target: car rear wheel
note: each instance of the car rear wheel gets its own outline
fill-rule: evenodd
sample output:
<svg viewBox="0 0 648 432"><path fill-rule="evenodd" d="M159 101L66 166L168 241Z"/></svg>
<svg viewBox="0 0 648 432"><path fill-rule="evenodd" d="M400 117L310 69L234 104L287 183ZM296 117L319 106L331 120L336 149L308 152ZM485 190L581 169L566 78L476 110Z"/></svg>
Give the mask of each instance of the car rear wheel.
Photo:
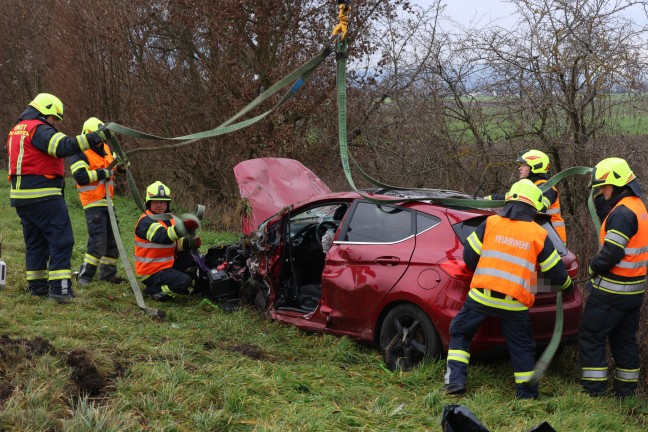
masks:
<svg viewBox="0 0 648 432"><path fill-rule="evenodd" d="M417 306L410 304L400 304L392 309L385 318L382 325L380 335L380 347L385 362L390 370L411 370L422 362L437 358L442 354L442 348L439 336L429 317Z"/></svg>

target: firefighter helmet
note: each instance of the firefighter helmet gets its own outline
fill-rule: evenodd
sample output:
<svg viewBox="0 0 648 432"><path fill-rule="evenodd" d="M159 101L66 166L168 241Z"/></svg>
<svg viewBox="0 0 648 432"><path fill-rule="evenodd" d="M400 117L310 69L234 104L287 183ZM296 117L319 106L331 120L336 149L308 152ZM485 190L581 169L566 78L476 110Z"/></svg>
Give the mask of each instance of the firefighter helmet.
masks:
<svg viewBox="0 0 648 432"><path fill-rule="evenodd" d="M642 196L643 192L636 177L625 160L620 158L612 157L603 160L596 164L592 172L591 188L599 187L607 184L618 187L628 186L636 196Z"/></svg>
<svg viewBox="0 0 648 432"><path fill-rule="evenodd" d="M82 134L86 134L97 131L104 123L104 122L99 119L95 117L91 117L84 122L82 130Z"/></svg>
<svg viewBox="0 0 648 432"><path fill-rule="evenodd" d="M544 174L548 172L550 167L548 155L541 151L532 149L530 150L524 150L519 153L516 162L521 163L527 164L531 167L531 172L535 174Z"/></svg>
<svg viewBox="0 0 648 432"><path fill-rule="evenodd" d="M145 202L147 203L154 200L157 201L171 201L171 196L170 189L160 181L157 181L147 187L146 192Z"/></svg>
<svg viewBox="0 0 648 432"><path fill-rule="evenodd" d="M28 104L35 108L43 115L47 117L51 115L55 117L62 122L64 110L63 105L60 99L53 95L48 93L40 93Z"/></svg>
<svg viewBox="0 0 648 432"><path fill-rule="evenodd" d="M532 206L537 211L542 211L544 208L542 191L531 181L527 179L523 179L513 184L511 188L505 197L505 201L518 201Z"/></svg>

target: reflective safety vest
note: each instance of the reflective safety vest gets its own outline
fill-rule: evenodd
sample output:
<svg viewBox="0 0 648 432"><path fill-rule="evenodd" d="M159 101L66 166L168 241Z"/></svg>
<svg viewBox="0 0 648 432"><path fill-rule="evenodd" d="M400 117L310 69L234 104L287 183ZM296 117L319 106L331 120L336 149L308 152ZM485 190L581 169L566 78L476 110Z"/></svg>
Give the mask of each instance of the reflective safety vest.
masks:
<svg viewBox="0 0 648 432"><path fill-rule="evenodd" d="M551 216L550 221L555 230L563 242L563 244L567 242L565 223L561 215L560 201L557 189L555 187L551 187L556 191L557 195L556 199L546 211L545 213ZM533 183L539 186L548 181L544 179L540 179Z"/></svg>
<svg viewBox="0 0 648 432"><path fill-rule="evenodd" d="M602 277L596 277L593 281L593 286L602 290L619 294L637 294L645 291L645 277L647 273L648 257L648 212L640 197L630 196L621 199L610 212L608 216L619 206L623 205L634 213L638 222L638 232L629 239L624 235L614 230L607 231L606 226L607 216L602 225L600 233L600 241L601 247L607 239L624 248L625 255L620 262L610 269L610 273L626 278L639 278L632 281L614 280Z"/></svg>
<svg viewBox="0 0 648 432"><path fill-rule="evenodd" d="M80 198L83 208L107 206L105 186L106 178L83 186L77 184L77 188L80 194ZM89 170L95 170L103 168L107 168L114 159L112 154L108 146L104 143L104 152L107 154L103 157L93 150L86 150L84 154L88 160ZM108 181L110 196L112 199L114 195L114 182L112 176Z"/></svg>
<svg viewBox="0 0 648 432"><path fill-rule="evenodd" d="M55 157L43 152L32 145L32 138L38 126L47 124L41 120L33 119L31 120L22 120L10 131L7 144L7 148L9 159L9 177L27 175L39 175L51 178L58 176L64 177L64 159Z"/></svg>
<svg viewBox="0 0 648 432"><path fill-rule="evenodd" d="M480 257L471 284L470 297L479 302L489 306L512 310L525 310L533 305L535 297L531 292L532 286L532 279L535 275L538 256L544 247L547 231L533 221L526 221L514 220L495 215L487 218L482 244ZM500 300L480 294L479 288L504 294L506 298ZM544 271L554 266L555 262L543 263Z"/></svg>
<svg viewBox="0 0 648 432"><path fill-rule="evenodd" d="M146 277L165 269L173 267L176 251L176 243L164 244L152 243L147 239L141 238L135 234L135 260L136 274L141 277ZM146 212L140 216L136 225L144 218L154 214L150 210L146 210ZM166 221L156 221L155 223L161 225L166 229L170 228ZM175 225L173 218L170 222L171 226Z"/></svg>

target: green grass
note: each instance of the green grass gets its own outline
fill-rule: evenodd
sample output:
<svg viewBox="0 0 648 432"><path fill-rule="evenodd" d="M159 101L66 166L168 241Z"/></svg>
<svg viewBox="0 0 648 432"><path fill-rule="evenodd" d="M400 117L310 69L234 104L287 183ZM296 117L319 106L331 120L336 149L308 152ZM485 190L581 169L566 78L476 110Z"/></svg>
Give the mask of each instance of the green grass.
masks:
<svg viewBox="0 0 648 432"><path fill-rule="evenodd" d="M448 398L442 391L444 362L435 362L408 373L387 372L377 349L343 338L305 333L295 328L270 321L251 307L231 313L200 305L200 299L188 297L173 303L147 305L164 309L169 317L161 322L146 315L137 307L130 287L96 283L77 291L80 298L68 306L30 296L25 290L23 246L19 220L8 204L8 184L0 182L0 237L9 271L8 285L0 294L0 328L10 339L0 338L0 431L296 431L438 431L444 405L457 403L466 405L490 430L520 432L547 420L557 431L645 431L648 427L648 399L636 398L620 401L610 398L591 399L579 392L577 355L570 348L552 365L541 385L541 398L536 401L514 401L512 370L508 360L477 361L470 366L469 393L463 398ZM73 189L68 187L67 199L77 241L74 251L73 268L79 268L85 250L86 234L83 213ZM128 252L132 252L132 231L139 212L127 197L116 198L122 235ZM89 396L83 394L83 387L73 377L98 377L106 382L103 392ZM203 232L204 243L227 242L237 239L234 233ZM96 370L71 366L72 351L84 353ZM51 350L34 351L28 347L35 343L51 344Z"/></svg>

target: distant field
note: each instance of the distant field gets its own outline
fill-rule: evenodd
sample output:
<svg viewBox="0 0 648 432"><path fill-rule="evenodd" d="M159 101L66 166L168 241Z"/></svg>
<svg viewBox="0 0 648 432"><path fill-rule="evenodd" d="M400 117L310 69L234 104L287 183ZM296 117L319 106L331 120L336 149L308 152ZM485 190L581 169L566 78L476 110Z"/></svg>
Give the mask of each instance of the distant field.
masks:
<svg viewBox="0 0 648 432"><path fill-rule="evenodd" d="M610 107L606 123L606 130L612 135L648 135L648 101L635 98L622 94L615 94L610 96L609 103ZM505 138L506 134L514 132L516 127L516 122L507 119L506 113L498 106L499 102L498 98L493 96L476 96L472 98L465 98L465 103L472 102L481 107L487 133L491 140L499 140ZM471 131L467 130L465 124L456 120L451 120L450 125L456 137L465 142L474 140L474 136ZM529 126L521 122L523 127ZM522 118L516 121L524 122Z"/></svg>

